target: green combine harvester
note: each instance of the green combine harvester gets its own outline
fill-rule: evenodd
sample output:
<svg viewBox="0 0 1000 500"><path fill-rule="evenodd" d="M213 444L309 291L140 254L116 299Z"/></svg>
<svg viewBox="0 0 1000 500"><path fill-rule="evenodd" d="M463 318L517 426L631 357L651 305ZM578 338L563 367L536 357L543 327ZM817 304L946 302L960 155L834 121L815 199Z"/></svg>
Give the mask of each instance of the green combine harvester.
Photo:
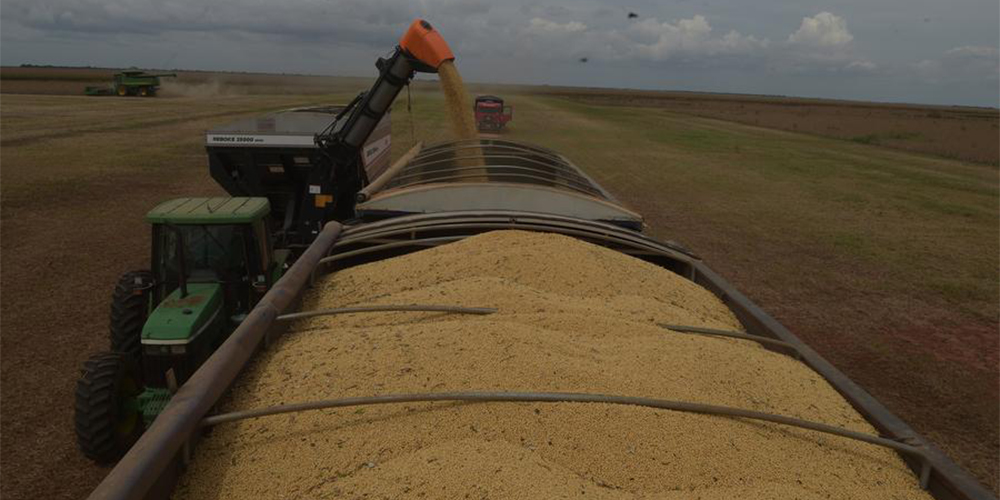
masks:
<svg viewBox="0 0 1000 500"><path fill-rule="evenodd" d="M176 77L176 74L150 74L143 71L133 70L116 73L113 77L112 83L110 87L100 87L90 86L85 88L85 95L103 96L105 95L154 97L155 96L161 84L160 77Z"/></svg>

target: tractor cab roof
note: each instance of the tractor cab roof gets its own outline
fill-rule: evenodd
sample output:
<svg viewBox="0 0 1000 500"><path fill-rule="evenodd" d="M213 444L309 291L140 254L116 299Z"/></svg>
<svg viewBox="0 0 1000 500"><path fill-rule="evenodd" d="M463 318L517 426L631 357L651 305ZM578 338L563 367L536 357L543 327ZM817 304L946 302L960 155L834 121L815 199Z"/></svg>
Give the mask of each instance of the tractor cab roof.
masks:
<svg viewBox="0 0 1000 500"><path fill-rule="evenodd" d="M146 221L152 223L193 224L225 224L250 223L260 219L270 213L270 206L267 198L257 197L198 197L196 198L179 198L164 202L152 209L146 216Z"/></svg>
<svg viewBox="0 0 1000 500"><path fill-rule="evenodd" d="M491 95L480 95L475 98L476 103L485 102L489 102L504 103L503 99L499 97Z"/></svg>

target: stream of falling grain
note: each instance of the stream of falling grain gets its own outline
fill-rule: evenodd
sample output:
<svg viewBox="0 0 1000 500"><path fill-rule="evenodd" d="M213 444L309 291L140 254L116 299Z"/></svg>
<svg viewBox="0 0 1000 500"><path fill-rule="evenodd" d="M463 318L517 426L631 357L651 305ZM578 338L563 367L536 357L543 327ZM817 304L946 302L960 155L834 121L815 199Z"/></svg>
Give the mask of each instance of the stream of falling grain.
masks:
<svg viewBox="0 0 1000 500"><path fill-rule="evenodd" d="M442 91L444 93L446 110L455 137L459 140L468 140L477 139L478 137L471 106L471 100L468 95L460 74L452 61L445 61L438 69Z"/></svg>
<svg viewBox="0 0 1000 500"><path fill-rule="evenodd" d="M454 135L457 140L478 140L478 134L472 109L472 103L466 90L462 78L453 61L445 61L438 69L441 88L445 98L446 113ZM483 162L479 158L483 151L479 148L471 148L456 151L456 165L460 167L482 166ZM471 182L486 182L487 178L485 169L475 169L468 171L463 171L459 174L472 176L462 179Z"/></svg>

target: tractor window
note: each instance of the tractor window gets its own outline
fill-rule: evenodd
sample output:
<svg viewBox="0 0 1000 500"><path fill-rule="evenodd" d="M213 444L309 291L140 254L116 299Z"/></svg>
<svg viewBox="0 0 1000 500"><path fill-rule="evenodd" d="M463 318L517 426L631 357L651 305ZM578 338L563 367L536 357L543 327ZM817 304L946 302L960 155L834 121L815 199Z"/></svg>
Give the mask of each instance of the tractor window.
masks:
<svg viewBox="0 0 1000 500"><path fill-rule="evenodd" d="M242 227L238 225L180 225L175 227L183 237L184 249L184 265L187 277L199 281L203 278L209 281L238 281L245 275L246 259ZM160 264L161 274L167 282L177 283L181 264L177 251L177 242L178 232L165 227L161 233Z"/></svg>

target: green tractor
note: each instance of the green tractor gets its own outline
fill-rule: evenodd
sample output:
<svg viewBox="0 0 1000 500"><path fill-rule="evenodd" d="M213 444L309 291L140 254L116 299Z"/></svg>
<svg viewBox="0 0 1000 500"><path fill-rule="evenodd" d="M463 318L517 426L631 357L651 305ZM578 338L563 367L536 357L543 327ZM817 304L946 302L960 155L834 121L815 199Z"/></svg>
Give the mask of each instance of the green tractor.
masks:
<svg viewBox="0 0 1000 500"><path fill-rule="evenodd" d="M176 387L184 383L232 332L287 268L290 250L274 250L268 220L270 205L266 198L236 197L228 198L182 198L161 203L145 216L152 226L152 257L150 270L128 272L121 277L113 291L110 319L110 351L93 355L85 364L75 392L75 430L80 448L87 457L106 464L122 456L164 408Z"/></svg>
<svg viewBox="0 0 1000 500"><path fill-rule="evenodd" d="M151 97L155 95L161 84L160 77L176 77L176 74L149 74L142 71L134 70L130 70L114 74L111 87L85 87L85 95L107 95Z"/></svg>
<svg viewBox="0 0 1000 500"><path fill-rule="evenodd" d="M377 60L379 75L370 89L359 94L347 107L298 108L206 131L210 175L232 198L183 198L161 203L145 216L152 225L151 270L127 272L117 283L111 300L110 351L94 355L84 365L75 393L75 429L80 450L91 459L109 464L122 456L166 407L176 389L186 382L229 336L284 273L291 261L310 245L329 220L352 221L358 191L388 169L391 122L387 116L394 99L418 72L432 72L454 56L429 24L419 19L389 57Z"/></svg>

